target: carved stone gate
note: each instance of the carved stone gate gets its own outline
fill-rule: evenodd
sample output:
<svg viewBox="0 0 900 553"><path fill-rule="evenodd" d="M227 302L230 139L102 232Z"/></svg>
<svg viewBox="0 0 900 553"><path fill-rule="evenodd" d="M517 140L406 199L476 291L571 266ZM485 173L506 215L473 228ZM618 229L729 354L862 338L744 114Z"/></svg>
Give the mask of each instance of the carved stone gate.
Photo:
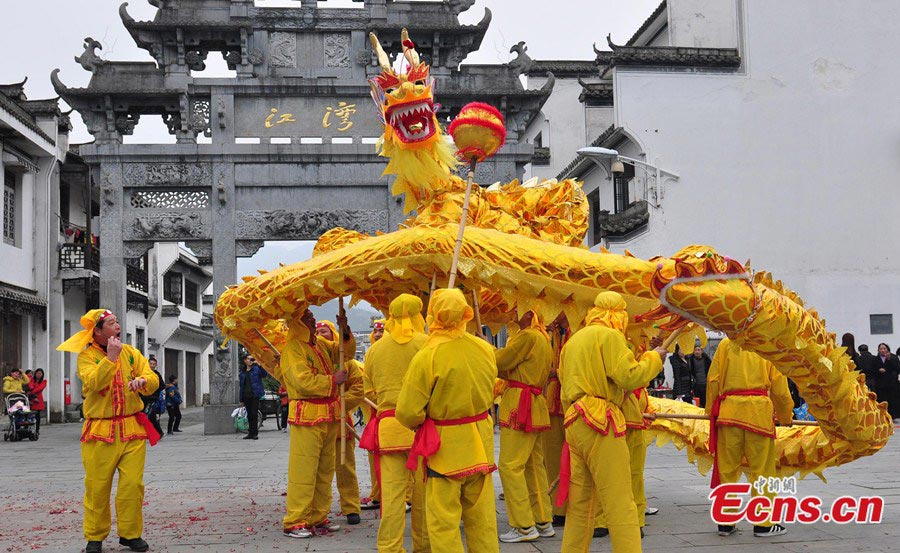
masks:
<svg viewBox="0 0 900 553"><path fill-rule="evenodd" d="M541 90L524 90L518 76L530 66L523 49L511 64L459 66L462 58L479 47L490 20L490 10L477 25L462 25L457 18L473 1L415 2L365 0L361 9L320 9L313 0L303 0L298 8L259 8L250 0L147 0L160 9L153 21L134 21L123 3L119 14L136 43L154 58L154 62L107 61L98 56L99 43L88 37L78 62L93 75L87 88L66 88L55 69L51 77L56 91L80 113L96 141L79 149L101 190L101 303L124 317L126 312L126 259L141 257L156 242L184 241L213 270L215 296L237 280L236 257L253 255L266 240L310 240L336 225L368 233L393 229L403 219L400 200L390 197L388 180L380 176L386 160L375 155L374 140L382 133L366 80L378 72L366 34L374 30L390 53L398 54L401 28L408 27L419 52L431 63L441 117L451 117L467 102L476 98L496 105L508 119L508 144L492 162L479 166L479 183L514 179L531 159L532 147L517 141L550 93L553 79ZM232 432L230 412L236 402L237 349L217 350L216 366L210 373L210 402L205 417L206 433ZM148 117L161 117L177 144L159 145L122 144L122 138ZM195 77L212 51L221 54L237 77L224 79ZM197 144L201 134L212 142Z"/></svg>

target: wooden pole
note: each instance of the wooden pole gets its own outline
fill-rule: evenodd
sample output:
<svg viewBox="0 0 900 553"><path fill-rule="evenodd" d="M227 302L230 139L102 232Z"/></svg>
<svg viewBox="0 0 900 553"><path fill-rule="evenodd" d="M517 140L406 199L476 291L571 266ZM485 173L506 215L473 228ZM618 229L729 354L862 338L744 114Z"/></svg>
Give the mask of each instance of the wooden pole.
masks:
<svg viewBox="0 0 900 553"><path fill-rule="evenodd" d="M548 495L552 495L554 491L557 487L560 481L560 480L559 476L551 483L549 490L548 491Z"/></svg>
<svg viewBox="0 0 900 553"><path fill-rule="evenodd" d="M338 327L339 370L344 370L344 358L343 327ZM345 386L342 382L339 389L340 397L340 419L343 420L346 414ZM342 432L340 435L340 448L341 462L343 463L346 458L346 435ZM345 318L344 300L342 295L339 299L339 318Z"/></svg>
<svg viewBox="0 0 900 553"><path fill-rule="evenodd" d="M354 427L349 423L345 421L345 424L347 428L351 431L357 442L358 443L361 439L360 435L356 432Z"/></svg>
<svg viewBox="0 0 900 553"><path fill-rule="evenodd" d="M279 352L271 342L262 334L260 330L254 329L256 333L266 344L272 351L276 356L280 356Z"/></svg>
<svg viewBox="0 0 900 553"><path fill-rule="evenodd" d="M483 338L482 326L480 314L480 309L477 290L473 290L472 294L473 300L473 307L475 320L477 327L476 335Z"/></svg>
<svg viewBox="0 0 900 553"><path fill-rule="evenodd" d="M459 226L457 238L454 249L448 285L448 288L453 288L456 281L458 263L466 224L471 192L474 180L476 161L473 157L470 161L467 183Z"/></svg>
<svg viewBox="0 0 900 553"><path fill-rule="evenodd" d="M671 419L676 420L680 419L685 420L709 420L709 416L697 414L686 414L664 413L645 414L644 417L651 420L655 418L660 419ZM818 421L793 420L791 425L800 426L818 426Z"/></svg>
<svg viewBox="0 0 900 553"><path fill-rule="evenodd" d="M677 339L681 332L688 326L686 326L675 330L675 331L666 338L661 347L664 349L668 350Z"/></svg>
<svg viewBox="0 0 900 553"><path fill-rule="evenodd" d="M373 409L377 412L377 410L378 408L376 404L367 398L363 398L363 401L367 404Z"/></svg>

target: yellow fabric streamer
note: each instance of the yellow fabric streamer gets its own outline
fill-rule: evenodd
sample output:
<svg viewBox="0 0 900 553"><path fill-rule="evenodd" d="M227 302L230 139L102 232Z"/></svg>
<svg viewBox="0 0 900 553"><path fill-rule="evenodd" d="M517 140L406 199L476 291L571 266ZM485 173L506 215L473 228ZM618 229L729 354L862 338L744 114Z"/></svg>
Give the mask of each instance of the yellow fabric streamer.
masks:
<svg viewBox="0 0 900 553"><path fill-rule="evenodd" d="M80 323L84 329L71 337L57 347L57 351L62 351L75 353L79 353L85 349L92 341L94 328L101 317L112 315L112 313L105 309L94 309L89 311L81 317Z"/></svg>
<svg viewBox="0 0 900 553"><path fill-rule="evenodd" d="M468 304L462 292L458 289L440 289L435 291L429 304L427 322L429 329L429 337L424 347L432 347L449 341L466 334L466 324L474 318L474 311Z"/></svg>
<svg viewBox="0 0 900 553"><path fill-rule="evenodd" d="M389 308L389 318L385 324L385 328L392 338L399 344L405 344L412 340L415 333L424 333L425 321L421 314L423 303L419 297L409 294L401 294L392 301Z"/></svg>
<svg viewBox="0 0 900 553"><path fill-rule="evenodd" d="M537 312L533 312L534 314L530 323L529 328L536 330L542 334L548 340L550 340L550 337L548 333L541 317Z"/></svg>
<svg viewBox="0 0 900 553"><path fill-rule="evenodd" d="M589 310L585 318L585 325L591 325L598 324L625 333L628 322L627 304L623 298L619 293L611 291L605 291L597 294L594 303L594 307Z"/></svg>

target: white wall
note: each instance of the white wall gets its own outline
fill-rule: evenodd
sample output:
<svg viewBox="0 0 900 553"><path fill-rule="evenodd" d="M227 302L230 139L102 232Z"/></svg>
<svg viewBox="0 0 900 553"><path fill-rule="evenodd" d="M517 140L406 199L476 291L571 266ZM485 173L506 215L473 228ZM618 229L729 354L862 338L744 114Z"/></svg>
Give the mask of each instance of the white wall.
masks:
<svg viewBox="0 0 900 553"><path fill-rule="evenodd" d="M641 141L651 162L681 174L680 182L667 184L662 210L651 211L651 232L626 246L638 256L670 255L687 244L704 243L738 259L752 258L754 268L769 270L796 290L827 319L831 332L854 332L859 342L887 341L896 349L900 334L878 337L869 336L868 314L893 312L895 329L900 327L900 235L897 231L900 128L900 104L897 100L900 78L894 63L900 53L894 22L900 20L900 3L883 0L867 4L865 9L848 10L846 3L835 0L795 1L756 0L745 3L746 74L713 74L617 70L615 77L617 121Z"/></svg>
<svg viewBox="0 0 900 553"><path fill-rule="evenodd" d="M543 147L550 147L552 154L549 166L532 166L530 176L537 176L543 178L554 178L575 156L576 150L584 146L585 126L585 117L582 105L577 101L582 89L576 78L557 78L553 90L542 110L544 117L543 126L538 119L530 125L526 141L531 142L538 130L542 131ZM528 81L528 88L538 88L546 82L546 78L530 77Z"/></svg>
<svg viewBox="0 0 900 553"><path fill-rule="evenodd" d="M738 47L737 7L739 0L668 0L668 39L671 46L691 47L734 48ZM659 43L655 40L654 45L664 45ZM842 11L847 9L845 4Z"/></svg>
<svg viewBox="0 0 900 553"><path fill-rule="evenodd" d="M35 245L35 195L40 186L36 188L35 177L34 173L18 174L17 179L20 184L17 189L17 202L21 209L15 214L19 219L17 223L17 243L15 247L0 240L0 257L3 261L0 271L0 280L24 288L34 290L37 286L34 273ZM46 180L46 175L38 175L39 180L42 176ZM4 199L0 197L0 205Z"/></svg>

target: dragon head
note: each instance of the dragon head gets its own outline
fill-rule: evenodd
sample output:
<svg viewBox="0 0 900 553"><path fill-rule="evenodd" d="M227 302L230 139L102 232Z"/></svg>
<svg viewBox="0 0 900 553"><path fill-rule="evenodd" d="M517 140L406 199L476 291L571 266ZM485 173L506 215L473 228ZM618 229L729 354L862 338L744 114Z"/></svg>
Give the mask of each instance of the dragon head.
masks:
<svg viewBox="0 0 900 553"><path fill-rule="evenodd" d="M436 118L433 91L434 79L429 75L430 66L421 60L413 42L409 38L408 31L404 28L401 35L403 52L406 63L405 70L395 71L388 56L382 48L375 34L370 32L370 41L376 53L382 73L370 80L372 97L381 111L385 126L384 141L394 143L399 149L410 150L426 148L441 139L442 132Z"/></svg>

